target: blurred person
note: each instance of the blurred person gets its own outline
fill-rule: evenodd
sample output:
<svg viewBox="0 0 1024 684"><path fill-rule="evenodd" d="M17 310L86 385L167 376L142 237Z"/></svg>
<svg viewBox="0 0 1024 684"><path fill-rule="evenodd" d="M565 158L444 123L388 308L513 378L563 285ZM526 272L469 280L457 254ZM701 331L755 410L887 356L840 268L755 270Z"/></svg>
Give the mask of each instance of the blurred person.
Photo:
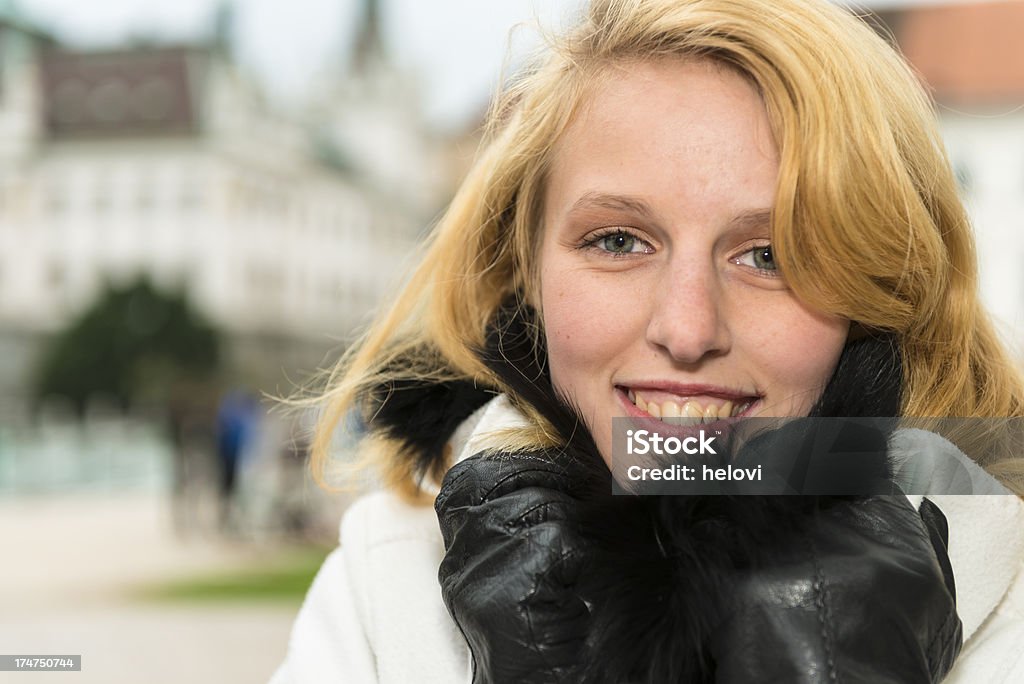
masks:
<svg viewBox="0 0 1024 684"><path fill-rule="evenodd" d="M355 411L368 425L361 465L376 468L384 488L354 503L341 522L342 546L328 557L308 593L274 682L837 681L851 682L1024 681L1024 582L1018 577L1024 557L1024 460L968 453L1004 487L1002 496L610 497L611 423L616 416L648 421L697 410L707 425L754 416L1021 417L1024 386L979 302L972 236L926 95L896 51L860 20L821 0L595 0L579 24L553 43L544 61L514 82L492 110L488 142L436 230L413 278L335 372L312 450L314 467L324 477L333 430ZM870 447L882 457L936 448L929 433L905 431Z"/></svg>
<svg viewBox="0 0 1024 684"><path fill-rule="evenodd" d="M218 476L218 504L219 524L221 532L238 532L237 527L240 523L236 509L237 490L239 470L246 449L250 446L255 434L259 420L258 407L255 399L247 391L236 389L224 394L218 407L216 419Z"/></svg>
<svg viewBox="0 0 1024 684"><path fill-rule="evenodd" d="M215 396L209 386L201 382L179 381L171 385L167 405L167 428L171 450L172 465L171 472L171 494L172 516L175 533L181 536L187 536L196 530L200 523L200 511L206 483L211 477L212 471L219 465L215 463Z"/></svg>
<svg viewBox="0 0 1024 684"><path fill-rule="evenodd" d="M309 427L302 415L290 423L286 431L287 437L283 440L277 452L279 478L276 489L276 499L274 510L277 527L290 536L304 538L312 536L313 519L305 489L309 451Z"/></svg>

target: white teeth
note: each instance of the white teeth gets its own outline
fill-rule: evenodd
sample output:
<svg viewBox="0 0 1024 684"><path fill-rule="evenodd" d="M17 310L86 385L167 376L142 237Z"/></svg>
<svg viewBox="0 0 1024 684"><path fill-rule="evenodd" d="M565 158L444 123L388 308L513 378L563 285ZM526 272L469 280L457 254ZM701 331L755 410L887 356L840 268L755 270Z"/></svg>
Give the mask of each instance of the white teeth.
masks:
<svg viewBox="0 0 1024 684"><path fill-rule="evenodd" d="M718 415L722 416L733 417L733 403L730 401L725 401L718 409Z"/></svg>
<svg viewBox="0 0 1024 684"><path fill-rule="evenodd" d="M661 405L661 418L677 418L684 414L681 411L680 405L673 401L669 400Z"/></svg>
<svg viewBox="0 0 1024 684"><path fill-rule="evenodd" d="M702 406L699 402L691 400L685 402L681 405L672 399L661 404L646 401L643 397L632 390L628 390L628 395L631 401L639 408L653 417L661 419L672 418L673 422L686 425L695 425L711 423L721 418L734 417L744 413L754 402L750 400L736 406L732 401L725 401L719 406L710 403L707 407Z"/></svg>

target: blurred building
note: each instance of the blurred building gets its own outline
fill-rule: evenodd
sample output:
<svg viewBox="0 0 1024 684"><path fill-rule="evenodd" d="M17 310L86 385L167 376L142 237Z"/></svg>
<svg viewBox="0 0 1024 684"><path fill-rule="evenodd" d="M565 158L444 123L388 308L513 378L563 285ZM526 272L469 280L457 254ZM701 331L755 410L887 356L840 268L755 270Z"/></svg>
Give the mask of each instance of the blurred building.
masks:
<svg viewBox="0 0 1024 684"><path fill-rule="evenodd" d="M285 115L266 102L251 80L240 74L231 57L231 12L222 10L211 38L188 45L136 45L102 51L69 48L0 6L0 389L6 397L21 391L40 341L88 304L108 280L128 280L144 272L165 287L185 287L201 309L228 332L236 365L261 384L277 384L279 369L311 369L358 326L407 265L407 257L450 194L452 169L463 166L477 144L476 130L459 143L436 140L419 117L414 79L392 67L383 46L378 2L365 0L353 49L321 85L318 100ZM880 16L936 96L946 142L977 231L983 296L1011 335L1024 326L1024 166L1024 4L1019 0L996 2L942 2L921 6L887 2Z"/></svg>
<svg viewBox="0 0 1024 684"><path fill-rule="evenodd" d="M13 16L0 17L0 386L6 394L22 389L39 339L60 327L93 300L107 281L126 281L144 273L166 288L185 288L199 308L228 333L234 365L258 384L278 384L280 370L312 369L365 319L383 293L398 281L408 256L449 193L448 180L435 178L443 148L420 123L409 79L393 69L382 47L376 2L366 1L354 51L335 74L334 86L316 105L286 116L269 106L251 80L241 76L231 57L231 12L225 5L211 38L188 45L137 45L102 51L69 48Z"/></svg>
<svg viewBox="0 0 1024 684"><path fill-rule="evenodd" d="M879 14L907 58L931 90L937 103L940 123L950 158L960 181L963 197L970 213L977 240L982 295L1008 341L1020 352L1024 351L1024 227L1024 40L1024 1L1004 0L993 2L949 2L887 10Z"/></svg>

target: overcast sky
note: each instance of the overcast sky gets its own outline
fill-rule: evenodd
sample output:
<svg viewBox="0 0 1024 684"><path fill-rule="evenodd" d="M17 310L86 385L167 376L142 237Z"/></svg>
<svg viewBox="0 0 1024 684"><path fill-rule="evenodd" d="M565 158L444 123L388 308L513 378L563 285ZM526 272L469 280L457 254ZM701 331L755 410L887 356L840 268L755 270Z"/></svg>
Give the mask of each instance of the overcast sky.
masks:
<svg viewBox="0 0 1024 684"><path fill-rule="evenodd" d="M536 18L545 27L557 27L576 14L585 0L382 0L385 41L397 64L418 71L427 82L428 101L423 104L433 121L453 126L479 113L497 81L512 38L514 55L534 44L536 32L530 28ZM315 74L345 58L362 0L235 0L237 23L237 47L239 60L275 93L285 98L296 98L309 88ZM115 44L135 36L167 40L196 38L209 32L217 0L14 0L15 6L66 42L89 44ZM862 0L861 5L882 6L928 3L942 0ZM0 0L1 7L12 0Z"/></svg>

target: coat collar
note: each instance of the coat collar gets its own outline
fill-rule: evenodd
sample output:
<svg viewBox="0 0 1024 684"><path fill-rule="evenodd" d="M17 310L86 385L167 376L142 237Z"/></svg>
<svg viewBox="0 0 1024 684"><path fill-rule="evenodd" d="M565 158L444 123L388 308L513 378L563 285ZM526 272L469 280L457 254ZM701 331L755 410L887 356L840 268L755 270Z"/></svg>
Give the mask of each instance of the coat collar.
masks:
<svg viewBox="0 0 1024 684"><path fill-rule="evenodd" d="M957 590L957 608L962 622L965 642L972 636L1002 601L1020 573L1024 562L1024 505L1018 496L1009 495L940 495L928 496L946 516L949 528L949 555ZM921 497L910 497L915 506L919 506Z"/></svg>
<svg viewBox="0 0 1024 684"><path fill-rule="evenodd" d="M1024 559L1024 502L1004 487L952 443L938 434L918 429L902 429L893 434L890 444L890 452L897 464L910 461L909 454L918 462L927 462L933 476L931 482L939 491L950 491L950 478L945 475L943 465L951 465L961 472L967 474L970 481L963 494L925 494L946 516L949 528L949 555L956 583L958 612L962 622L966 642L1001 602L1020 573ZM911 503L919 508L922 496L909 496Z"/></svg>

